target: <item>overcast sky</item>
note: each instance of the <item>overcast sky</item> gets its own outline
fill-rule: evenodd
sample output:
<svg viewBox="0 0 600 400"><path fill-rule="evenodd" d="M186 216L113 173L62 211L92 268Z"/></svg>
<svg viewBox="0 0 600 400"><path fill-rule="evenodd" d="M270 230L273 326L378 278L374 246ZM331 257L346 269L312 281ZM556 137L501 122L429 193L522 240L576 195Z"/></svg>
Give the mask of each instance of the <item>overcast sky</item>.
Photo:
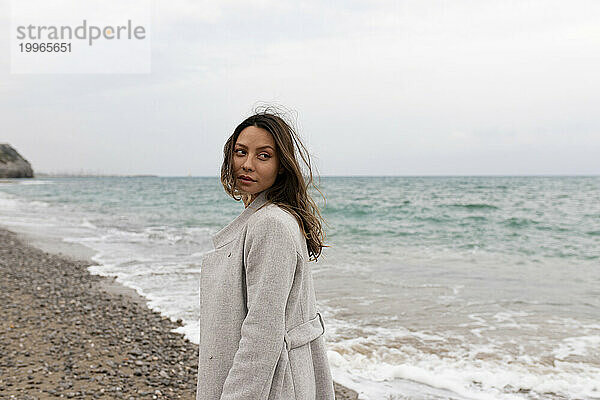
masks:
<svg viewBox="0 0 600 400"><path fill-rule="evenodd" d="M44 75L9 74L9 0L0 0L0 142L10 142L31 163L36 172L84 172L178 176L218 176L224 142L238 124L261 102L281 104L298 112L298 125L321 175L449 175L600 174L600 1L586 1L430 1L222 0L216 1L156 0L151 30L152 74L78 74Z"/></svg>

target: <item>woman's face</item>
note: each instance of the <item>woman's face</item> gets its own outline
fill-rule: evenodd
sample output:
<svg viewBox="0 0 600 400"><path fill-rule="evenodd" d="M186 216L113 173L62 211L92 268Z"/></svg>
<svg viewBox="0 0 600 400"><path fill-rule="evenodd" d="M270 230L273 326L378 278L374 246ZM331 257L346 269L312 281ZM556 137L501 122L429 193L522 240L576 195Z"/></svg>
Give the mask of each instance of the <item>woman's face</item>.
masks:
<svg viewBox="0 0 600 400"><path fill-rule="evenodd" d="M272 186L277 178L278 172L284 170L280 165L279 158L275 148L275 143L271 134L262 128L258 128L253 126L249 126L242 130L238 137L234 148L233 165L237 188L242 192L254 195ZM241 175L251 178L251 181L242 179Z"/></svg>

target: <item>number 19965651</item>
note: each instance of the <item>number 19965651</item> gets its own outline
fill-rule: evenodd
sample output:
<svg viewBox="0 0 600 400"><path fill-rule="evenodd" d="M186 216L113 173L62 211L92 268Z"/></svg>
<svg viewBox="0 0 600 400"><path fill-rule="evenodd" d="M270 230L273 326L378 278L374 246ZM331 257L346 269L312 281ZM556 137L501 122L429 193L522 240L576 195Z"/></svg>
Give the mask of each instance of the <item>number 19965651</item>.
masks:
<svg viewBox="0 0 600 400"><path fill-rule="evenodd" d="M71 43L20 43L19 45L21 53L22 52L71 52Z"/></svg>

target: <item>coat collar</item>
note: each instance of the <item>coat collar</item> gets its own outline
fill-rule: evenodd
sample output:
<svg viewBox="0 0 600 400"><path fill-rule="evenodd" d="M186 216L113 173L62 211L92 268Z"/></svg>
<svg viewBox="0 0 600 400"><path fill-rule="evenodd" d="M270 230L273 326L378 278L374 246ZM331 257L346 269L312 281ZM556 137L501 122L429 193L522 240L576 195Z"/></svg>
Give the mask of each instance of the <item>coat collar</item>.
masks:
<svg viewBox="0 0 600 400"><path fill-rule="evenodd" d="M260 207L267 202L265 191L263 190L252 202L250 205L243 210L244 211L230 223L212 236L213 243L216 249L228 243L236 237L240 229L246 222L251 215Z"/></svg>

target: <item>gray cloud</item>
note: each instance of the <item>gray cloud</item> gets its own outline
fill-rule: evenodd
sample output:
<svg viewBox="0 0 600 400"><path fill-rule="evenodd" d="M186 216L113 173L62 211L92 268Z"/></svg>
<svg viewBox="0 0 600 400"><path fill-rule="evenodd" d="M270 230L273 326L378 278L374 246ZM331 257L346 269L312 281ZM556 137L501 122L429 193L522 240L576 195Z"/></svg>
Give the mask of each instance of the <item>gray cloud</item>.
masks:
<svg viewBox="0 0 600 400"><path fill-rule="evenodd" d="M431 174L598 174L600 169L595 160L600 151L600 120L595 105L600 103L600 52L600 2L579 2L530 1L521 3L488 1L422 2L292 2L258 1L190 2L157 0L152 31L152 75L11 75L8 57L0 57L0 118L3 122L1 141L9 141L23 153L38 171L95 171L107 173L150 173L164 175L218 175L224 140L258 101L281 103L298 111L302 133L315 156L322 174L410 175ZM8 55L8 37L0 35L0 51ZM2 17L0 31L6 32L9 20ZM6 10L6 0L0 0L0 11Z"/></svg>

